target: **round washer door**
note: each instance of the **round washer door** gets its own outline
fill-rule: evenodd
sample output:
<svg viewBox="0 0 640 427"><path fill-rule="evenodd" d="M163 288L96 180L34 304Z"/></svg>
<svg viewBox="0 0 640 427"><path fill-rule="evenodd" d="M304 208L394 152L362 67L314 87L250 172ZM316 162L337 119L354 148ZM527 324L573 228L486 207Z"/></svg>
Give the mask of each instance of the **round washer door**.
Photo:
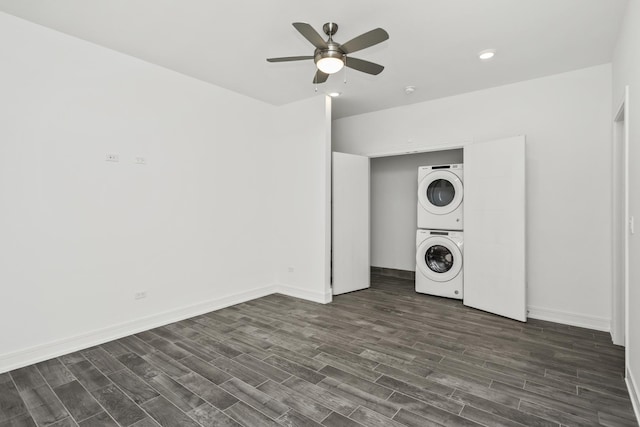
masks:
<svg viewBox="0 0 640 427"><path fill-rule="evenodd" d="M462 268L462 254L458 246L451 240L442 236L433 236L428 238L417 247L416 260L417 267L423 275L432 280L443 282L449 281L456 277L460 272Z"/></svg>
<svg viewBox="0 0 640 427"><path fill-rule="evenodd" d="M418 198L419 202L424 209L434 214L443 215L453 212L461 204L463 197L463 184L459 177L453 173L447 170L435 170L424 177L418 185Z"/></svg>

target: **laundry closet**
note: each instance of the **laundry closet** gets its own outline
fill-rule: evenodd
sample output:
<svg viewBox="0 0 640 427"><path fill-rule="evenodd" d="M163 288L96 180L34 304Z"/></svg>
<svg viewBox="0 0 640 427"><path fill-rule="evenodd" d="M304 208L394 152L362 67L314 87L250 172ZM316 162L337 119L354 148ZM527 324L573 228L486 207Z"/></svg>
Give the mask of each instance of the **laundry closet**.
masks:
<svg viewBox="0 0 640 427"><path fill-rule="evenodd" d="M415 271L415 292L462 300L468 306L526 322L525 219L525 138L521 136L497 141L474 143L459 147L431 151L364 156L333 152L333 295L369 287L371 269L384 269L386 274L397 274L404 277L412 277Z"/></svg>

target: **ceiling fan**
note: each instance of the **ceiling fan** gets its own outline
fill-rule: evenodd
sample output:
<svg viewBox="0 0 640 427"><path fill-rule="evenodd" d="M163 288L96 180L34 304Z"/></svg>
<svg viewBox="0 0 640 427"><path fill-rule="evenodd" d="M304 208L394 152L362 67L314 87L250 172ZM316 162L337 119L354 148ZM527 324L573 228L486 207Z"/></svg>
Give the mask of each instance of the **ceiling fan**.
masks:
<svg viewBox="0 0 640 427"><path fill-rule="evenodd" d="M377 75L384 69L383 65L348 56L355 52L373 46L386 40L390 37L384 29L378 28L362 34L343 44L339 44L332 39L338 29L338 25L330 22L323 25L323 31L328 37L327 42L309 23L296 22L292 24L316 49L313 56L299 56L272 58L267 58L267 62L283 62L313 59L317 67L313 80L315 84L326 82L330 74L338 72L345 66L368 74Z"/></svg>

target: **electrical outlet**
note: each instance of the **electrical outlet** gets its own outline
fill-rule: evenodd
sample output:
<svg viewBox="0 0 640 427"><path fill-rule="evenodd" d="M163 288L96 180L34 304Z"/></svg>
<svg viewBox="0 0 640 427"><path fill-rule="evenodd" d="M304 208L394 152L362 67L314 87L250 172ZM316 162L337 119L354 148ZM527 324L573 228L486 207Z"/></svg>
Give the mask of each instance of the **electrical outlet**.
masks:
<svg viewBox="0 0 640 427"><path fill-rule="evenodd" d="M107 154L105 160L109 162L119 162L119 155L117 154Z"/></svg>
<svg viewBox="0 0 640 427"><path fill-rule="evenodd" d="M145 291L141 291L134 293L134 299L137 300L143 299L147 297L147 292Z"/></svg>
<svg viewBox="0 0 640 427"><path fill-rule="evenodd" d="M136 157L135 160L135 164L144 165L146 165L146 159L143 157Z"/></svg>

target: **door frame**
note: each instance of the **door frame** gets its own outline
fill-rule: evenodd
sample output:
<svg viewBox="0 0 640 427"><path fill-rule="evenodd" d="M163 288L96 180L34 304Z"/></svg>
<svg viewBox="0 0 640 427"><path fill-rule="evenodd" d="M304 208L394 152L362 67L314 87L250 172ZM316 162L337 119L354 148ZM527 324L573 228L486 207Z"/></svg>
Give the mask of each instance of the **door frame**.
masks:
<svg viewBox="0 0 640 427"><path fill-rule="evenodd" d="M629 86L625 86L623 97L613 118L612 157L612 290L612 303L611 336L614 344L625 346L625 355L628 359L628 347L627 343L629 299L629 186ZM622 257L622 266L621 271L618 270L616 260ZM620 183L623 187L622 195L619 187ZM618 182L618 177L622 177L622 182ZM618 222L622 216L623 224Z"/></svg>

